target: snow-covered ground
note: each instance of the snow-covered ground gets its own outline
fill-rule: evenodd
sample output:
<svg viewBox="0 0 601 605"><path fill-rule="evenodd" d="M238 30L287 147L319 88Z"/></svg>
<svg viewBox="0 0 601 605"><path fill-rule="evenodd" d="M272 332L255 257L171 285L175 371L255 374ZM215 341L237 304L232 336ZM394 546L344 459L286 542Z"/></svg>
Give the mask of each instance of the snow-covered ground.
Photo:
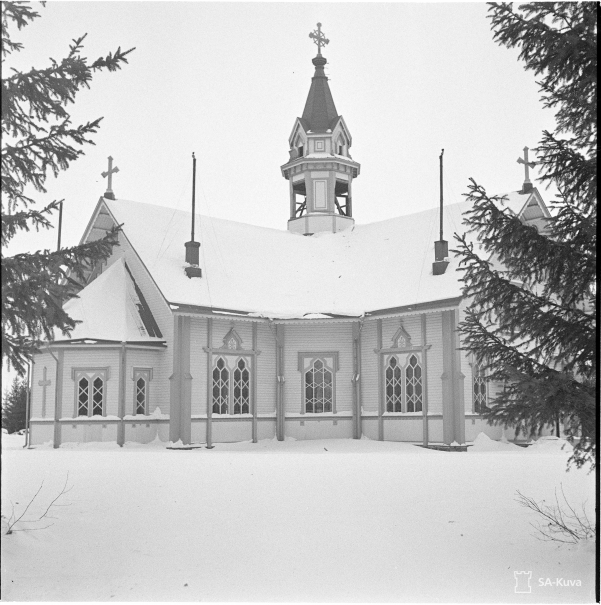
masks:
<svg viewBox="0 0 601 605"><path fill-rule="evenodd" d="M43 481L42 489L24 519L36 519L60 491L68 475L69 492L49 512L50 519L16 525L14 529L32 529L2 536L2 600L67 601L278 601L513 602L594 602L594 544L590 542L574 546L536 540L529 524L537 516L516 503L515 491L550 503L560 485L573 505L588 501L589 518L594 519L594 474L573 469L566 473L567 452L553 439L525 449L480 438L468 453L432 451L407 444L361 440L293 441L232 444L186 451L165 450L165 444L133 445L93 444L23 450L24 437L3 435L2 514L21 513ZM516 593L515 571L531 572L531 594ZM528 582L520 575L519 588L527 590Z"/></svg>

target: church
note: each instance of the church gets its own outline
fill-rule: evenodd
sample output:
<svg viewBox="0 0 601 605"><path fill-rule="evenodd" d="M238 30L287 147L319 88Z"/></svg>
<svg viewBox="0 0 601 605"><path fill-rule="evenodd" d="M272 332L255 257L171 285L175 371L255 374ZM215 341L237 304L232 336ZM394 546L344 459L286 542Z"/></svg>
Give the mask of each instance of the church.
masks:
<svg viewBox="0 0 601 605"><path fill-rule="evenodd" d="M344 438L401 441L431 447L462 449L482 431L494 439L502 438L502 428L489 426L480 415L499 386L489 382L478 364L462 348L457 327L465 311L457 259L442 236L458 228L469 201L361 226L353 220L353 180L360 177L360 165L351 155L352 135L343 117L339 115L324 70L323 46L327 43L319 25L310 36L317 45L314 72L302 115L295 120L288 140L290 156L280 169L288 184L289 221L284 231L198 215L193 206L190 212L117 198L112 189L112 165L109 157L108 189L98 202L80 242L98 239L114 226L122 226L111 257L89 271L79 295L64 305L70 316L80 321L68 338L57 332L54 341L43 343L33 361L29 421L29 444L84 442L143 443L159 440L169 447L211 447L224 442L297 439ZM507 195L506 208L528 223L540 226L551 215L529 177L526 150L524 187Z"/></svg>

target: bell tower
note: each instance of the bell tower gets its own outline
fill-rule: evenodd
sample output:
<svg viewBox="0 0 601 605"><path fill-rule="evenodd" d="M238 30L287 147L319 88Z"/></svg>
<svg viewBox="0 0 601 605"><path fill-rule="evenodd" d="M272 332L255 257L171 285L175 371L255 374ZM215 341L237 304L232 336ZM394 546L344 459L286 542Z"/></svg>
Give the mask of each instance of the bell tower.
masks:
<svg viewBox="0 0 601 605"><path fill-rule="evenodd" d="M352 159L349 152L352 142L352 138L343 117L337 113L324 69L327 61L321 54L322 47L329 43L321 30L321 24L317 23L317 29L308 35L318 47L318 54L312 61L315 71L302 117L296 119L289 141L290 160L281 167L283 176L289 181L290 199L290 217L288 224L288 231L309 235L319 232L336 232L351 228L355 222L352 216L352 181L359 175L360 165Z"/></svg>

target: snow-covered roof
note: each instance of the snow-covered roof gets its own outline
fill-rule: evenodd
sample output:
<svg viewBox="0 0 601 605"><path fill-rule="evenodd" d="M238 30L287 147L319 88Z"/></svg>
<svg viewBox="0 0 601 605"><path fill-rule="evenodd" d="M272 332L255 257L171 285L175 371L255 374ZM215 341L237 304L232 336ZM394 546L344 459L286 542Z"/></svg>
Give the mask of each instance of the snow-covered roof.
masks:
<svg viewBox="0 0 601 605"><path fill-rule="evenodd" d="M449 267L444 275L433 276L434 242L439 236L439 209L435 208L414 214L365 225L355 225L352 229L334 234L321 233L308 237L283 231L203 216L196 216L195 233L200 244L200 263L203 278L189 278L184 274L185 242L190 239L190 213L165 207L130 201L105 199L104 203L138 254L166 299L170 303L241 311L276 318L298 318L312 314L359 316L367 312L438 301L461 296L461 286L456 269L458 262L451 253ZM453 233L462 231L462 212L466 210L468 201L444 207L445 236L453 249Z"/></svg>
<svg viewBox="0 0 601 605"><path fill-rule="evenodd" d="M80 321L68 337L69 341L84 341L91 340L119 342L163 343L163 338L142 294L134 281L123 259L118 259L79 293L79 297L70 300L64 305L64 309L72 319ZM68 339L57 331L54 336L56 342L64 341Z"/></svg>

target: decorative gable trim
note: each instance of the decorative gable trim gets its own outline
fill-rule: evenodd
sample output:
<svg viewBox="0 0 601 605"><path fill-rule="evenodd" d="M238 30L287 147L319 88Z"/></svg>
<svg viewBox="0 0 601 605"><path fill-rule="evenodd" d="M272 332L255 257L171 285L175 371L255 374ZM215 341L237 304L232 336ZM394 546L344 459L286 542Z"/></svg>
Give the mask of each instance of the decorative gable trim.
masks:
<svg viewBox="0 0 601 605"><path fill-rule="evenodd" d="M232 326L225 336L223 340L223 348L229 350L242 350L242 340L234 328Z"/></svg>
<svg viewBox="0 0 601 605"><path fill-rule="evenodd" d="M401 320L400 326L394 335L392 339L394 349L403 349L412 347L411 338L405 329Z"/></svg>
<svg viewBox="0 0 601 605"><path fill-rule="evenodd" d="M295 139L301 130L306 139L307 134L305 129L300 119L297 117L294 124L291 134L289 138L289 146L292 147Z"/></svg>

